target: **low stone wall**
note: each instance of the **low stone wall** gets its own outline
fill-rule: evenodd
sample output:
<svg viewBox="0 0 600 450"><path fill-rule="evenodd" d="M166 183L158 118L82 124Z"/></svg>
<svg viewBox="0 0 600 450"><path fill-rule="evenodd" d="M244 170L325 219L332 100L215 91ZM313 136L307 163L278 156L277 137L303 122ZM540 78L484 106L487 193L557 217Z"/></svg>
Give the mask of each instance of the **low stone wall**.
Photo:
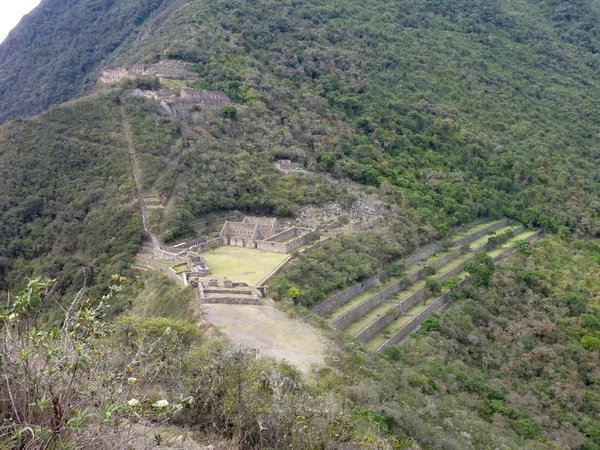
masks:
<svg viewBox="0 0 600 450"><path fill-rule="evenodd" d="M385 289L375 294L367 299L332 322L332 326L337 329L343 329L382 303L393 297L396 293L404 290L407 286L407 281L403 279L394 283ZM462 249L459 248L433 261L429 266L436 268L442 267L449 262L462 254ZM426 296L428 292L425 287L412 294L401 303L408 301L407 305L413 302L407 309L411 307ZM408 274L407 279L413 282L422 277L426 266ZM454 268L437 278L440 281L444 279L460 272L453 273Z"/></svg>
<svg viewBox="0 0 600 450"><path fill-rule="evenodd" d="M252 295L257 293L250 289L246 290L238 290L232 291L231 289L221 288L204 287L204 293L205 295L212 294L233 294L248 295Z"/></svg>
<svg viewBox="0 0 600 450"><path fill-rule="evenodd" d="M463 253L462 248L458 248L445 255L433 261L428 265L434 269L438 269L458 257Z"/></svg>
<svg viewBox="0 0 600 450"><path fill-rule="evenodd" d="M327 300L314 307L313 312L317 314L324 314L340 306L350 299L374 286L381 284L380 277L382 274L380 273L349 288L331 297Z"/></svg>
<svg viewBox="0 0 600 450"><path fill-rule="evenodd" d="M370 297L338 318L332 323L332 327L339 329L344 329L382 303L391 298L398 292L406 288L406 280L399 280L388 287Z"/></svg>
<svg viewBox="0 0 600 450"><path fill-rule="evenodd" d="M454 290L449 290L439 297L430 305L406 324L376 351L381 352L386 346L396 344L402 341L411 333L418 328L428 315L446 308L451 303L450 295ZM516 248L511 246L493 258L493 262L496 263L502 260L516 252ZM531 242L538 240L543 236L543 232L539 231L524 240ZM457 288L463 287L469 280L468 276L458 284ZM463 265L475 257L472 257L458 265ZM455 268L443 275L452 276L446 274L455 270ZM388 325L386 324L381 329Z"/></svg>
<svg viewBox="0 0 600 450"><path fill-rule="evenodd" d="M380 279L384 272L381 272L369 279L344 290L334 295L325 301L313 308L313 312L322 315L342 305L347 301L365 291L376 284L380 284ZM440 242L433 242L419 249L408 257L405 262L405 267L408 267L433 255L442 249ZM461 238L454 241L456 245L460 246L473 241L484 235L490 230L495 230L503 227L510 222L507 218L495 223L493 223L483 229ZM430 266L437 268L441 267L459 255L463 251L458 248L431 263ZM409 281L414 282L423 277L425 269L425 266L406 275ZM478 222L475 222L468 225L475 226ZM377 280L374 284L368 282Z"/></svg>
<svg viewBox="0 0 600 450"><path fill-rule="evenodd" d="M441 246L439 242L433 242L422 247L415 253L411 254L405 261L405 266L408 267L433 255L439 250Z"/></svg>
<svg viewBox="0 0 600 450"><path fill-rule="evenodd" d="M182 278L178 276L175 270L171 267L169 267L167 271L168 276L172 279L179 284L182 284L183 282Z"/></svg>
<svg viewBox="0 0 600 450"><path fill-rule="evenodd" d="M428 298L431 294L429 290L424 287L415 292L393 307L394 308L380 317L375 321L363 329L356 337L360 342L365 343L372 338L383 329L397 318L400 313L408 310L420 301Z"/></svg>
<svg viewBox="0 0 600 450"><path fill-rule="evenodd" d="M306 248L300 251L299 253L304 253L320 247L326 242L332 239L332 237L328 236L330 237L325 237L325 238Z"/></svg>
<svg viewBox="0 0 600 450"><path fill-rule="evenodd" d="M488 251L493 249L493 243L487 242L486 243L480 246L479 246L472 250L475 253L483 252ZM526 230L524 226L520 226L512 230L512 232L513 236L514 236Z"/></svg>
<svg viewBox="0 0 600 450"><path fill-rule="evenodd" d="M476 257L475 255L474 255L459 263L452 267L452 268L436 278L437 281L440 282L447 278L453 277L459 274L463 271L464 266L468 263L474 261Z"/></svg>
<svg viewBox="0 0 600 450"><path fill-rule="evenodd" d="M281 263L270 273L262 280L257 284L257 287L265 286L271 278L279 274L284 268L286 264L286 263L293 257L289 256Z"/></svg>
<svg viewBox="0 0 600 450"><path fill-rule="evenodd" d="M452 294L453 290L449 290L444 293L417 315L413 318L376 350L381 354L385 347L399 343L411 333L417 329L428 316L443 309L449 305L451 301L450 295ZM458 289L467 283L468 279L463 279L457 287Z"/></svg>
<svg viewBox="0 0 600 450"><path fill-rule="evenodd" d="M241 305L262 305L263 303L261 299L248 297L204 297L201 302L204 304L218 304Z"/></svg>
<svg viewBox="0 0 600 450"><path fill-rule="evenodd" d="M489 225L478 231L453 241L457 245L461 246L472 242L482 237L487 234L491 230L496 230L504 227L509 224L509 219L504 219L497 222L495 222Z"/></svg>
<svg viewBox="0 0 600 450"><path fill-rule="evenodd" d="M209 248L209 244L213 242L218 244L221 245L221 241L220 237L219 237L204 241L203 243L194 246L194 248L197 253L201 253L205 252L210 249Z"/></svg>
<svg viewBox="0 0 600 450"><path fill-rule="evenodd" d="M388 312L381 316L375 321L366 327L357 334L356 339L361 343L365 344L374 337L382 330L387 326L391 324L399 316L392 312Z"/></svg>

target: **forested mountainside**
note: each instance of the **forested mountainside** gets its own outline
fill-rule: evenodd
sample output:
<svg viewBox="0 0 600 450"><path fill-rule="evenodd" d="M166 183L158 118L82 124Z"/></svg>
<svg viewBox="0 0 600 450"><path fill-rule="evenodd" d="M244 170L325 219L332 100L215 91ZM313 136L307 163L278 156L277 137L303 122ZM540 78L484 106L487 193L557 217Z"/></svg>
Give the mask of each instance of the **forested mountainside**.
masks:
<svg viewBox="0 0 600 450"><path fill-rule="evenodd" d="M8 120L37 114L54 104L61 103L82 94L87 86L95 81L98 72L114 55L126 50L137 37L141 36L152 18L168 13L168 4L162 0L101 0L85 1L42 0L39 6L27 15L0 46L0 124Z"/></svg>
<svg viewBox="0 0 600 450"><path fill-rule="evenodd" d="M598 234L598 189L599 103L597 35L598 4L591 2L423 2L345 1L334 3L314 0L301 2L227 1L175 3L139 37L128 43L113 64L130 65L167 59L191 62L200 79L188 87L224 90L238 106L239 113L233 121L196 114L186 121L212 140L207 155L196 159L193 152L181 158L163 181L182 181L175 189L175 207L170 210L168 236L178 238L191 234L193 217L235 208L248 213L292 216L300 204L332 199L327 190L316 189L319 199L300 188L302 177L286 177L286 191L270 189L278 172L268 167L274 159L288 158L315 172L356 181L380 194L392 215L388 232L350 243L343 251L368 257L369 269L357 271L333 258L333 280L303 300L308 304L407 253L424 240L443 237L454 226L485 216L505 216L551 231L563 226L580 235ZM47 1L1 46L0 51L22 61L19 73L27 75L46 66L26 64L34 50L22 52L15 46L21 33L50 26L42 20ZM86 18L105 27L106 37L98 38L103 44L136 23L114 3L111 15L90 12ZM57 92L67 78L49 73L47 83L38 79L27 85L27 92L37 96L42 88ZM99 48L83 35L94 28L78 27L58 16L54 21L82 38L71 49ZM9 242L32 235L25 223L4 235ZM61 53L61 40L44 39L44 54ZM300 273L292 281L308 292L313 274ZM158 188L164 199L171 195L171 183ZM92 8L92 4L78 0L76 10ZM10 172L2 183L20 183ZM145 172L151 178L159 175L156 168ZM167 143L156 151L171 154ZM11 70L12 64L2 62L0 70ZM256 176L261 170L271 174L266 178ZM66 8L67 2L59 2L56 11ZM53 138L43 142L52 147ZM192 188L199 181L202 189Z"/></svg>
<svg viewBox="0 0 600 450"><path fill-rule="evenodd" d="M545 449L597 450L600 444L598 267L600 222L600 42L598 1L368 0L192 0L186 1L44 0L0 46L0 280L2 359L5 378L18 381L0 386L2 399L18 391L18 408L0 410L2 418L22 417L20 424L0 429L0 444L13 448L117 448L131 437L121 424L170 422L232 442L232 448ZM194 316L196 297L156 274L135 272L134 256L148 240L140 217L140 194L161 205L150 216L150 228L168 244L197 234L197 222L235 213L297 219L310 207L353 208L357 192L381 201L380 221L364 230L353 230L292 258L270 285L288 313L327 326L307 310L332 294L385 270L387 276L402 277L406 256L434 240L446 245L455 231L475 221L505 217L552 235L537 243L524 245L483 282L455 291L452 308L430 318L403 346L391 346L381 357L336 332L322 330L341 349L305 384L294 368L240 350ZM234 103L223 110L197 108L187 117L174 118L138 91L149 88L223 91ZM148 78L98 86L95 79L105 68L184 61L199 78L194 81ZM47 364L39 379L23 378L22 362ZM58 391L65 408L64 418L50 412L47 400ZM283 173L274 164L283 158L298 163L303 172ZM35 399L27 382L45 387ZM150 394L170 404L136 400ZM147 437L157 446L164 442L160 434ZM43 274L53 280L27 281ZM31 326L49 330L31 334Z"/></svg>

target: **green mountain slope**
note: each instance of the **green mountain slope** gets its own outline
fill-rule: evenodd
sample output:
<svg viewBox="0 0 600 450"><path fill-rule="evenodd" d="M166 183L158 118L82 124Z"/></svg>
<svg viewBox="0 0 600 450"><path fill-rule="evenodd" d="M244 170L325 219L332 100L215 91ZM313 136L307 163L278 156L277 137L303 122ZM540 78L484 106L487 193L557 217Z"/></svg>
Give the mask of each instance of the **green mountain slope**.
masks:
<svg viewBox="0 0 600 450"><path fill-rule="evenodd" d="M335 181L354 180L383 201L385 225L331 240L314 251L294 257L271 285L282 298L292 291L296 305L313 306L332 293L385 269L401 277L402 259L422 243L447 238L451 229L480 218L505 216L561 236L545 239L508 259L496 271L487 288L470 286L457 293L455 306L428 321L403 347L390 347L383 359L333 333L343 350L305 386L287 365L269 368L263 360L243 357L201 336L194 354L185 349L171 357L186 361L164 384L139 378L147 391L204 399L203 410L192 406L184 422L222 431L242 448L396 448L453 449L480 448L597 450L600 443L598 284L599 251L594 240L600 232L600 79L599 6L596 0L559 1L407 0L191 0L187 1L45 0L0 47L0 122L7 121L0 128L0 291L3 301L28 278L43 274L59 280L59 294L73 292L86 283L90 298L103 296L115 272L130 277L109 314L122 311L132 300L151 303L154 315L188 318L191 299L149 273L134 280L133 259L145 239L124 129L131 131L142 194L164 206L164 221L151 223L169 241L192 235L198 217L236 212L294 218L302 206L354 201ZM191 62L199 81L163 81L165 87L224 90L235 103L235 112L201 110L177 121L153 102L131 92L140 85L132 81L85 91L99 70L111 66L153 63L168 59ZM272 164L281 158L299 162L307 174L283 174ZM144 324L158 336L167 335L171 321ZM107 373L128 370L105 359ZM37 116L6 121L39 112L66 99ZM123 325L130 349L131 326Z"/></svg>
<svg viewBox="0 0 600 450"><path fill-rule="evenodd" d="M116 52L123 52L144 29L150 19L164 10L167 5L163 0L140 1L104 0L83 1L43 0L39 6L25 17L0 46L0 123L13 119L38 113L46 109L51 105L63 102L83 93L86 86L93 80L104 62Z"/></svg>

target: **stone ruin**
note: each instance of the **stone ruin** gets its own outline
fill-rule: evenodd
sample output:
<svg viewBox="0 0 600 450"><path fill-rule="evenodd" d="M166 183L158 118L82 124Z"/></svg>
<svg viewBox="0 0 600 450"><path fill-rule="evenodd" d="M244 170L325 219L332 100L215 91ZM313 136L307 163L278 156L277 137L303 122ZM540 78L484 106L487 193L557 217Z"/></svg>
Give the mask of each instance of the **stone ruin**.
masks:
<svg viewBox="0 0 600 450"><path fill-rule="evenodd" d="M193 252L187 252L187 260L188 266L191 270L191 273L196 276L206 276L211 274L210 268L208 266L204 257L197 254Z"/></svg>
<svg viewBox="0 0 600 450"><path fill-rule="evenodd" d="M228 96L222 92L216 91L180 89L178 90L144 91L144 96L157 102L174 118L182 118L188 116L196 108L213 109L232 104Z"/></svg>
<svg viewBox="0 0 600 450"><path fill-rule="evenodd" d="M101 84L113 84L126 79L135 79L141 76L150 75L154 75L161 76L165 78L178 79L189 81L194 81L198 79L199 75L189 70L192 65L188 63L184 63L172 61L164 61L158 64L154 64L136 65L130 68L120 68L105 70L102 74L98 81Z"/></svg>
<svg viewBox="0 0 600 450"><path fill-rule="evenodd" d="M247 216L240 222L226 221L220 234L221 245L228 245L270 251L281 253L288 253L307 243L308 235L312 230L307 228L288 227L276 218L271 218L251 217Z"/></svg>
<svg viewBox="0 0 600 450"><path fill-rule="evenodd" d="M303 171L299 164L290 160L286 159L282 160L275 161L275 165L280 171L285 172L301 172Z"/></svg>

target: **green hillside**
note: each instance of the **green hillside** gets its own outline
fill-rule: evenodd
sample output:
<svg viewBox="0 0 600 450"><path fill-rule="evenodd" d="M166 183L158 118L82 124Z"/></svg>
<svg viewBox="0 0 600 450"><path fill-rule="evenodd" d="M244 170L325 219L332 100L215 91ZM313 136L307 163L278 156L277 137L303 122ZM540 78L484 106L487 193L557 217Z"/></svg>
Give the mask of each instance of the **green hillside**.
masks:
<svg viewBox="0 0 600 450"><path fill-rule="evenodd" d="M163 422L188 430L206 443L225 439L234 449L600 449L599 290L597 282L600 237L600 6L597 0L46 0L23 20L0 47L0 397L9 399L14 381L19 408L0 406L0 416L13 424L0 429L0 448L120 448L129 438L122 424ZM239 349L200 318L197 293L139 266L140 254L151 254L158 239L166 245L203 233L218 235L218 229L197 224L234 214L299 219L307 208L359 208L359 198L381 202L378 225L353 230L343 212L336 213L341 234L304 253L293 253L283 270L268 282L279 307L291 317L309 321L337 348L310 380L300 382L300 374L288 365ZM331 328L308 310L340 291L384 271L383 286L406 275L404 259L425 244L438 241L443 251L453 247L456 234L480 226L477 222L506 218L525 227L514 237L520 250L493 270L489 267L485 284L475 282L455 292L449 309L426 319L421 330L401 345L388 347L381 356ZM194 108L189 116L176 119L136 89L159 87L216 90L227 94L234 104L224 109ZM95 82L103 69L176 61L189 63L197 81L148 78L101 86ZM289 158L304 170L282 173L274 162ZM549 237L531 245L518 239L541 229ZM57 397L65 416L50 411L47 399ZM39 377L27 378L30 365L44 365ZM157 237L153 242L144 232L144 222ZM169 410L153 402L168 397ZM146 218L142 198L152 201ZM43 275L56 281L27 282ZM485 243L487 235L474 241L473 248ZM388 307L372 310L369 321ZM149 437L156 447L165 437ZM357 305L370 294L354 296ZM44 444L28 436L28 427Z"/></svg>
<svg viewBox="0 0 600 450"><path fill-rule="evenodd" d="M163 17L168 14L168 5L162 0L129 0L125 1L103 0L79 1L43 0L40 5L24 18L0 46L0 124L8 120L40 113L52 105L66 101L82 94L94 82L100 70L118 54L124 54L138 37L142 36L152 18Z"/></svg>

